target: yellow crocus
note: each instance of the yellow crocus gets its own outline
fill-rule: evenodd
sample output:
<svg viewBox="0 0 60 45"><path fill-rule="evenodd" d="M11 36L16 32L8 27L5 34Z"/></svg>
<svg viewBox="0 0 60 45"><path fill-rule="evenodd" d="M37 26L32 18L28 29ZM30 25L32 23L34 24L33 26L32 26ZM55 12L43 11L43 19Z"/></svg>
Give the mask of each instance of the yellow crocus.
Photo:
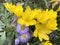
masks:
<svg viewBox="0 0 60 45"><path fill-rule="evenodd" d="M53 11L52 9L50 10L46 9L45 11L41 10L39 10L37 17L36 15L37 22L35 26L36 28L33 34L35 37L39 37L40 41L44 40L42 39L49 40L49 38L47 34L50 34L52 31L57 29L57 19L56 21L57 16L57 12Z"/></svg>
<svg viewBox="0 0 60 45"><path fill-rule="evenodd" d="M22 5L12 5L12 3L4 3L4 5L9 11L13 13L18 17L20 17L23 11L23 9Z"/></svg>
<svg viewBox="0 0 60 45"><path fill-rule="evenodd" d="M35 15L33 10L30 10L32 9L28 6L27 5L25 12L22 13L22 18L18 18L17 22L20 24L23 24L27 26L34 25L36 24L36 21L34 19Z"/></svg>
<svg viewBox="0 0 60 45"><path fill-rule="evenodd" d="M13 12L15 8L15 5L12 5L12 3L4 3L4 5L8 11L9 10L11 12Z"/></svg>
<svg viewBox="0 0 60 45"><path fill-rule="evenodd" d="M10 3L5 3L4 5L9 11L13 13L18 17L19 17L17 20L18 25L19 24L22 24L26 26L35 25L35 29L33 34L34 36L39 38L41 42L43 39L48 40L49 40L48 33L49 35L52 31L57 29L57 19L56 21L57 16L57 12L52 10L52 9L50 10L46 9L47 10L35 9L32 10L28 5L24 11L23 12L23 8L22 5L12 5L12 3L8 4ZM44 44L45 45L47 45L48 42Z"/></svg>
<svg viewBox="0 0 60 45"><path fill-rule="evenodd" d="M49 41L47 41L42 45L51 45L53 44Z"/></svg>
<svg viewBox="0 0 60 45"><path fill-rule="evenodd" d="M46 28L45 25L37 23L35 26L36 28L33 34L34 36L39 38L41 42L43 39L48 40L49 40L49 38L47 34L50 34L52 31Z"/></svg>

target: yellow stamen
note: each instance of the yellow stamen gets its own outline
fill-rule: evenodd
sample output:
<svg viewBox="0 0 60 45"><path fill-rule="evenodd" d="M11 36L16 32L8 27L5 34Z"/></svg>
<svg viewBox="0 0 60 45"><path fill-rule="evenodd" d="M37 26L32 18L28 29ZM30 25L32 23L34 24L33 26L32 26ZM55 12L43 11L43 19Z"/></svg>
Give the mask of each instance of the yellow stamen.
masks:
<svg viewBox="0 0 60 45"><path fill-rule="evenodd" d="M24 34L23 33L22 38L26 38L27 36L28 35Z"/></svg>
<svg viewBox="0 0 60 45"><path fill-rule="evenodd" d="M25 26L21 25L23 26L20 26L21 31L22 30L25 30Z"/></svg>

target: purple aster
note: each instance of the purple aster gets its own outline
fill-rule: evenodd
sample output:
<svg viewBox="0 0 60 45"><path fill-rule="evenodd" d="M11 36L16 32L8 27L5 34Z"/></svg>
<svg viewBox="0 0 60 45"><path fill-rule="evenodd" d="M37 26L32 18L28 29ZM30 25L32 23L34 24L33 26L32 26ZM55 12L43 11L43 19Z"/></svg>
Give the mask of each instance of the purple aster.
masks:
<svg viewBox="0 0 60 45"><path fill-rule="evenodd" d="M18 33L23 34L23 33L27 33L29 31L29 27L28 27L24 25L18 24L17 27L17 29L16 29Z"/></svg>
<svg viewBox="0 0 60 45"><path fill-rule="evenodd" d="M15 45L18 45L20 41L19 39L15 39Z"/></svg>
<svg viewBox="0 0 60 45"><path fill-rule="evenodd" d="M25 33L23 34L18 36L18 38L20 41L21 42L27 42L30 38L30 33Z"/></svg>

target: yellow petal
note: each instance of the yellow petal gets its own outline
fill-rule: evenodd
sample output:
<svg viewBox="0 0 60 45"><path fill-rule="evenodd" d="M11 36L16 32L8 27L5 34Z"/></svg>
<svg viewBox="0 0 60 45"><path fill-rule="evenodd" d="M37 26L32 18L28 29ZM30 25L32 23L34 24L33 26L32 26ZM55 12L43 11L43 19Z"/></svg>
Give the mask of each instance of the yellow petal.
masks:
<svg viewBox="0 0 60 45"><path fill-rule="evenodd" d="M22 15L23 9L22 5L17 5L14 10L15 11L13 11L16 16L19 17Z"/></svg>
<svg viewBox="0 0 60 45"><path fill-rule="evenodd" d="M33 34L36 38L38 35L38 31L36 29Z"/></svg>
<svg viewBox="0 0 60 45"><path fill-rule="evenodd" d="M28 6L27 5L25 12L27 12L27 13L31 11L31 8Z"/></svg>
<svg viewBox="0 0 60 45"><path fill-rule="evenodd" d="M38 14L40 15L37 15L37 19L40 23L44 23L45 21L49 19L49 16L47 11L43 11Z"/></svg>
<svg viewBox="0 0 60 45"><path fill-rule="evenodd" d="M18 18L17 23L20 24L25 24L25 22L22 18Z"/></svg>
<svg viewBox="0 0 60 45"><path fill-rule="evenodd" d="M29 20L31 21L26 21L25 24L26 26L35 25L36 23L36 21L34 20Z"/></svg>
<svg viewBox="0 0 60 45"><path fill-rule="evenodd" d="M8 4L10 3L4 3L4 5L8 11L13 12L15 7L16 6L11 4L13 3Z"/></svg>
<svg viewBox="0 0 60 45"><path fill-rule="evenodd" d="M57 20L55 19L50 19L46 25L47 27L48 28L52 30L56 30L57 28Z"/></svg>
<svg viewBox="0 0 60 45"><path fill-rule="evenodd" d="M42 35L40 33L39 35L39 40L42 41L43 39Z"/></svg>
<svg viewBox="0 0 60 45"><path fill-rule="evenodd" d="M20 17L17 21L19 24L23 24L27 26L34 25L36 24L36 21L34 20L29 20L31 21L24 20L21 18Z"/></svg>
<svg viewBox="0 0 60 45"><path fill-rule="evenodd" d="M49 41L47 41L42 45L51 45L53 44Z"/></svg>
<svg viewBox="0 0 60 45"><path fill-rule="evenodd" d="M57 12L52 10L53 9L49 10L49 14L48 14L50 19L56 19L57 17Z"/></svg>
<svg viewBox="0 0 60 45"><path fill-rule="evenodd" d="M48 34L52 32L53 31L45 27L47 26L43 24L36 23L35 28L36 26L36 31L37 29L39 34L39 32L42 33Z"/></svg>
<svg viewBox="0 0 60 45"><path fill-rule="evenodd" d="M39 38L42 42L42 39L49 40L49 38L47 34L39 33Z"/></svg>

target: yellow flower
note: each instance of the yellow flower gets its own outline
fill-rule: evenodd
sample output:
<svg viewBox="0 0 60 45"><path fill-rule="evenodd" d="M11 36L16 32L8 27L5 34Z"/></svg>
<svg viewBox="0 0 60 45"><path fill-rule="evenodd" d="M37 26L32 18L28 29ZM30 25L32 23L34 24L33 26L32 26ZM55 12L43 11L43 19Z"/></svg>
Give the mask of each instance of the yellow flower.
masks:
<svg viewBox="0 0 60 45"><path fill-rule="evenodd" d="M12 5L12 3L8 4L10 3L4 3L4 5L7 9L8 10L11 12L13 12L14 8L15 10L15 5Z"/></svg>
<svg viewBox="0 0 60 45"><path fill-rule="evenodd" d="M12 3L8 4L10 3L5 3L4 5L9 11L13 13L18 17L20 17L23 11L23 9L22 5L12 5Z"/></svg>
<svg viewBox="0 0 60 45"><path fill-rule="evenodd" d="M48 23L41 24L43 23L40 24L38 23L37 22L35 26L36 28L33 34L35 37L39 37L40 41L44 40L42 39L49 40L49 38L47 34L50 34L52 31L57 29L57 26L56 19L54 20L52 19L51 21L50 19Z"/></svg>
<svg viewBox="0 0 60 45"><path fill-rule="evenodd" d="M36 21L34 19L35 15L33 10L30 10L32 9L28 6L25 11L25 12L22 13L22 18L18 18L17 22L20 24L23 24L27 26L34 25L36 24Z"/></svg>
<svg viewBox="0 0 60 45"><path fill-rule="evenodd" d="M50 10L46 9L46 11L42 11L42 10L39 11L37 17L36 15L37 19L37 22L35 26L36 28L33 34L35 37L39 37L40 41L44 40L42 39L49 40L49 38L47 34L50 34L52 31L57 29L57 19L56 21L57 16L57 12L53 11L52 9Z"/></svg>
<svg viewBox="0 0 60 45"><path fill-rule="evenodd" d="M47 41L42 45L51 45L53 44L49 41Z"/></svg>
<svg viewBox="0 0 60 45"><path fill-rule="evenodd" d="M35 37L39 37L40 41L44 40L42 39L49 40L49 38L47 34L51 33L53 31L46 28L45 29L45 25L43 24L39 24L38 22L35 26L36 28L33 34Z"/></svg>
<svg viewBox="0 0 60 45"><path fill-rule="evenodd" d="M9 11L14 13L17 17L20 17L17 19L17 23L20 24L27 25L25 26L35 25L36 28L33 34L34 36L39 38L41 42L43 39L48 40L49 40L49 38L47 34L50 34L52 31L57 29L57 22L56 18L57 16L57 12L53 11L52 9L50 10L46 9L46 10L37 9L31 10L31 9L28 5L25 10L24 12L23 9L22 5L14 5L7 3L4 4L4 5ZM45 45L46 45L46 44L45 43Z"/></svg>

